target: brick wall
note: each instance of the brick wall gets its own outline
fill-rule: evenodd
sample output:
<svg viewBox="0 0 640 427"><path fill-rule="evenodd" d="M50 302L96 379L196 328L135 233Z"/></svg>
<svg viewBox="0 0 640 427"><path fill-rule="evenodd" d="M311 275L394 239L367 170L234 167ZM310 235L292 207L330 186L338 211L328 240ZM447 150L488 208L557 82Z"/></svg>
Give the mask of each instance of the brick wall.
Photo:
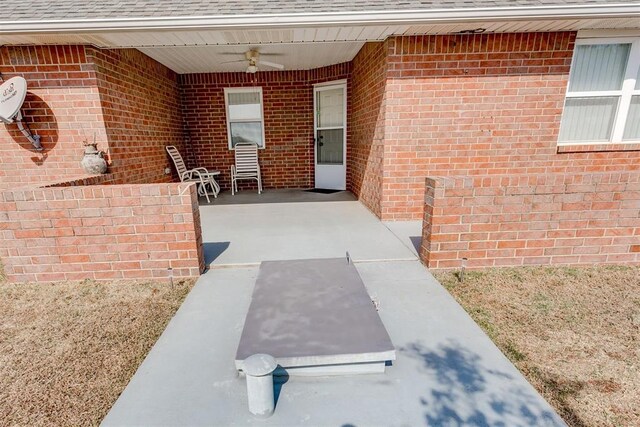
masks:
<svg viewBox="0 0 640 427"><path fill-rule="evenodd" d="M194 184L164 184L115 186L111 185L75 186L60 188L41 188L7 191L0 194L0 257L3 261L6 277L11 281L40 281L129 278L168 278L168 267L173 268L173 276L178 277L198 276L204 268L199 212Z"/></svg>
<svg viewBox="0 0 640 427"><path fill-rule="evenodd" d="M349 157L348 161L349 181L349 189L377 216L381 216L381 209L385 121L386 59L387 47L385 43L367 43L353 60L352 87L350 94L352 110L350 126L351 130L351 138L349 142Z"/></svg>
<svg viewBox="0 0 640 427"><path fill-rule="evenodd" d="M183 131L177 75L170 70L135 49L117 50L101 50L86 46L15 46L0 48L0 70L5 80L16 75L25 77L28 84L28 93L23 110L26 121L34 132L42 137L44 150L38 154L14 124L0 126L0 189L29 184L40 184L70 179L85 174L79 164L84 150L82 143L95 137L101 150L107 151L112 162L110 169L115 183L146 183L171 181L173 176L164 174L164 168L171 166L163 147L169 143L183 149Z"/></svg>
<svg viewBox="0 0 640 427"><path fill-rule="evenodd" d="M33 131L42 137L44 152L36 153L14 124L0 126L0 190L8 190L0 195L0 253L8 279L14 281L167 277L167 267L172 267L176 277L197 276L204 266L199 215L193 186L173 184L109 186L103 184L136 184L169 182L176 176L164 175L164 169L170 166L164 147L170 143L183 150L183 131L177 74L136 50L101 50L86 46L22 46L0 48L0 71L6 79L18 74L27 80L29 90L23 110L27 122ZM84 151L82 142L93 140L94 134L100 149L107 151L111 162L108 175L88 176L79 165Z"/></svg>
<svg viewBox="0 0 640 427"><path fill-rule="evenodd" d="M640 173L615 173L561 174L427 178L426 186L421 258L429 268L459 268L463 257L468 258L467 265L471 268L545 264L640 264Z"/></svg>
<svg viewBox="0 0 640 427"><path fill-rule="evenodd" d="M381 215L383 219L419 219L423 212L424 179L428 176L457 176L565 173L570 174L590 172L640 171L640 146L557 148L557 137L575 37L575 32L544 33L457 35L398 37L388 41L388 60L383 193Z"/></svg>
<svg viewBox="0 0 640 427"><path fill-rule="evenodd" d="M177 175L166 175L163 170L168 167L173 168L165 150L165 146L173 145L184 151L183 123L177 74L166 67L135 49L116 49L110 50L88 49L88 58L93 63L100 97L111 162L110 169L116 183L141 183L168 182L177 179Z"/></svg>
<svg viewBox="0 0 640 427"><path fill-rule="evenodd" d="M33 150L31 145L18 129L16 124L0 124L0 189L56 181L84 174L79 162L83 152L82 142L86 139L92 139L94 134L102 149L106 147L106 136L96 76L84 46L26 46L14 47L2 46L0 50L0 71L5 80L15 76L23 76L28 82L28 92L23 109L25 121L34 133L40 135L44 149L41 153Z"/></svg>
<svg viewBox="0 0 640 427"><path fill-rule="evenodd" d="M313 188L314 175L313 155L313 84L321 82L348 78L351 64L340 64L318 69L305 71L261 71L256 74L230 73L189 74L180 76L185 134L187 142L186 153L190 167L200 166L222 171L219 181L223 188L229 188L230 167L234 161L233 151L228 148L224 94L224 87L262 86L265 134L265 149L259 153L264 188Z"/></svg>

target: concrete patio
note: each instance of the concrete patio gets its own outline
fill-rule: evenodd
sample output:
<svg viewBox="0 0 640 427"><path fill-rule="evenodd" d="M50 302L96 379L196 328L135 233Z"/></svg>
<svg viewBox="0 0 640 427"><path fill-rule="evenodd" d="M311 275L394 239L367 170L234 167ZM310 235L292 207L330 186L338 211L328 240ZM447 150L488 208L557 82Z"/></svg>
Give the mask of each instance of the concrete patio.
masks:
<svg viewBox="0 0 640 427"><path fill-rule="evenodd" d="M212 269L202 276L103 422L104 426L149 425L311 425L315 426L498 425L516 426L565 425L562 421L526 380L416 258L414 244L419 233L419 224L383 224L355 200L341 200L322 203L314 201L233 205L220 203L202 207L202 225ZM397 351L397 360L382 374L326 377L293 377L276 385L277 404L275 414L266 420L252 418L247 410L245 382L235 371L234 358L261 260L339 257L347 250L352 253L356 266L371 297L380 304L379 314ZM213 245L229 242L212 251Z"/></svg>
<svg viewBox="0 0 640 427"><path fill-rule="evenodd" d="M201 216L206 264L214 267L232 265L255 264L268 260L278 260L343 257L348 250L354 261L399 260L416 260L415 248L406 234L410 234L414 237L421 235L420 225L413 221L414 229L394 228L403 238L399 240L388 227L380 221L348 192L329 194L310 193L299 190L269 190L258 196L255 191L246 190L233 197L226 191L210 204L201 204Z"/></svg>

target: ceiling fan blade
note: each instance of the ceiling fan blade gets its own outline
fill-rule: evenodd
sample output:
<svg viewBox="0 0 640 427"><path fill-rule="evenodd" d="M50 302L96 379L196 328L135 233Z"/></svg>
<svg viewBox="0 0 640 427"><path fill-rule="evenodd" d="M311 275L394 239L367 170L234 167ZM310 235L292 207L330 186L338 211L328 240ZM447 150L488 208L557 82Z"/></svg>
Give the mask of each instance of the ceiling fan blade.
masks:
<svg viewBox="0 0 640 427"><path fill-rule="evenodd" d="M282 53L265 53L259 52L260 54L260 56L284 56L284 54Z"/></svg>
<svg viewBox="0 0 640 427"><path fill-rule="evenodd" d="M242 60L227 61L219 63L220 65L223 64L237 63L242 62L247 62L247 60L245 59L240 59Z"/></svg>
<svg viewBox="0 0 640 427"><path fill-rule="evenodd" d="M284 65L271 62L267 61L259 60L258 63L269 67L278 69L282 70L285 68Z"/></svg>

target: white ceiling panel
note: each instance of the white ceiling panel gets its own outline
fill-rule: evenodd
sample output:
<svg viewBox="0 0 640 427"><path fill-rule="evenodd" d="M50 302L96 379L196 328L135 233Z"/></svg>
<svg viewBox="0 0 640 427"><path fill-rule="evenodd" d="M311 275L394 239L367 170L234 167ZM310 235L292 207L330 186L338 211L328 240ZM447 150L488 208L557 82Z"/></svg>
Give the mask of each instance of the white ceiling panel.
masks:
<svg viewBox="0 0 640 427"><path fill-rule="evenodd" d="M350 61L358 52L364 43L360 42L335 42L337 43L289 44L221 46L169 47L139 48L139 50L175 71L181 73L227 72L242 71L246 70L248 63L244 58L244 52L252 48L258 48L264 60L284 65L285 70L299 70L310 69ZM266 66L257 65L260 70L274 70ZM229 61L241 61L239 62L229 63Z"/></svg>

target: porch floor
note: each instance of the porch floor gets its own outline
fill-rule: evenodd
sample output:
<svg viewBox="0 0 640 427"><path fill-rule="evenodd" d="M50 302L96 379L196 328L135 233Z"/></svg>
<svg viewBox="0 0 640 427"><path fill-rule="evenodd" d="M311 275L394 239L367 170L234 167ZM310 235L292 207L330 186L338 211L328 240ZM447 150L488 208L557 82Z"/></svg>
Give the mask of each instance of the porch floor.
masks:
<svg viewBox="0 0 640 427"><path fill-rule="evenodd" d="M227 242L225 250L213 251L212 268L202 276L103 422L104 426L139 425L311 425L315 426L440 425L507 425L518 426L565 425L553 410L419 261L410 245L415 242L419 223L391 224L397 236L355 200L323 203L307 202L201 206L204 242L216 244ZM379 313L397 351L397 360L382 374L324 377L293 377L276 385L277 404L274 415L266 420L253 418L248 412L245 382L236 372L234 358L261 260L335 257L344 255L346 249L352 253L356 267L371 297L379 303Z"/></svg>
<svg viewBox="0 0 640 427"><path fill-rule="evenodd" d="M281 260L344 257L347 250L354 261L397 260L417 260L415 249L408 240L402 241L348 192L329 194L308 193L301 190L268 190L259 195L254 191L247 190L235 196L223 192L212 204L203 203L200 208L206 265L211 266L254 264L269 260ZM419 236L421 231L417 229L413 234ZM232 204L235 199L239 203Z"/></svg>

